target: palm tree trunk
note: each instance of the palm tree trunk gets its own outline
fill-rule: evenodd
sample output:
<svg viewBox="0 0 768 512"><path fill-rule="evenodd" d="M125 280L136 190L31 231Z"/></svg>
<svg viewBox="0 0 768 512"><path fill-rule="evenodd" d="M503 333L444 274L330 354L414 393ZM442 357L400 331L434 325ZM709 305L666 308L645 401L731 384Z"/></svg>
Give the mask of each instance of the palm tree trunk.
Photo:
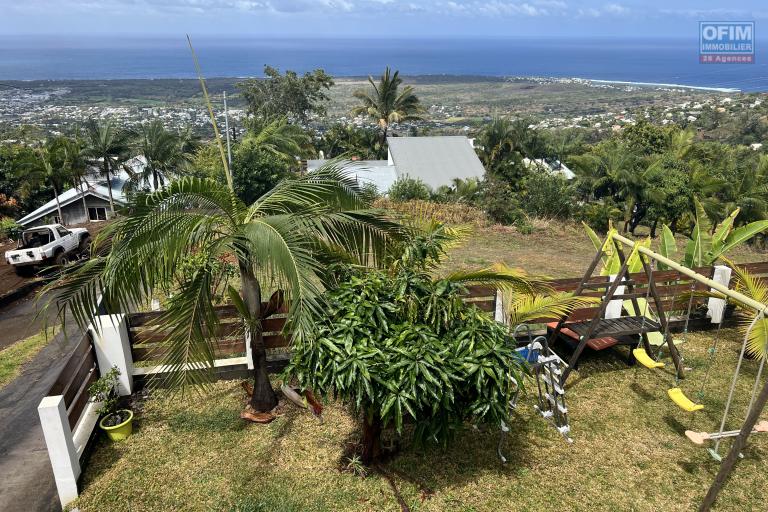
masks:
<svg viewBox="0 0 768 512"><path fill-rule="evenodd" d="M158 175L156 170L154 168L152 171L153 179L154 191L158 191L159 190Z"/></svg>
<svg viewBox="0 0 768 512"><path fill-rule="evenodd" d="M714 503L719 493L733 469L746 442L756 423L763 411L768 401L768 382L766 382L756 400L738 435L735 439L727 456L723 462L718 473L700 507L698 512L708 512Z"/></svg>
<svg viewBox="0 0 768 512"><path fill-rule="evenodd" d="M82 200L86 222L90 223L91 221L88 212L87 205L85 197L85 194L86 188L84 184L84 180L79 180L82 194L81 198Z"/></svg>
<svg viewBox="0 0 768 512"><path fill-rule="evenodd" d="M64 226L64 220L59 199L59 195L58 188L55 184L53 187L54 191L57 208L60 223Z"/></svg>
<svg viewBox="0 0 768 512"><path fill-rule="evenodd" d="M277 406L278 400L270 382L267 370L266 350L263 338L263 333L260 322L251 322L249 326L251 349L254 365L254 382L250 405L256 412L269 412ZM261 320L261 292L260 285L250 265L246 262L240 261L239 265L241 276L243 298L251 318Z"/></svg>
<svg viewBox="0 0 768 512"><path fill-rule="evenodd" d="M107 180L107 185L109 198L110 208L113 217L115 213L113 197L111 184L110 167L108 161L108 159L105 155L104 162L104 169Z"/></svg>

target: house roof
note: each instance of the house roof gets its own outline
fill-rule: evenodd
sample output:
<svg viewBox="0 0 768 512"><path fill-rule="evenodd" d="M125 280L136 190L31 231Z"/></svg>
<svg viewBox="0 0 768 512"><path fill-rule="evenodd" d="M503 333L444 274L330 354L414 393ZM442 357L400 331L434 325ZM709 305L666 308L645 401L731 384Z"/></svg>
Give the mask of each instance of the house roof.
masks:
<svg viewBox="0 0 768 512"><path fill-rule="evenodd" d="M382 194L387 192L397 179L396 169L389 164L387 160L365 160L361 161L344 161L343 163L357 179L360 184L372 184L376 186L378 192ZM329 160L307 160L307 167L308 173L316 170Z"/></svg>
<svg viewBox="0 0 768 512"><path fill-rule="evenodd" d="M77 187L66 190L59 195L59 203L63 207L82 199L83 196L92 196L107 201L109 200L109 189L106 178L97 176L85 178L86 185L82 187ZM129 178L128 171L122 170L111 178L112 198L117 205L124 205L126 201L126 196L123 189ZM23 226L53 213L58 209L55 197L42 206L18 220L17 223ZM143 157L136 157L128 162L134 172L139 172L145 163Z"/></svg>
<svg viewBox="0 0 768 512"><path fill-rule="evenodd" d="M421 180L432 188L436 188L445 185L451 185L454 178L466 179L473 178L482 179L485 173L485 169L476 154L470 140L464 136L434 136L432 137L387 137L389 151L397 173L398 177L409 177Z"/></svg>

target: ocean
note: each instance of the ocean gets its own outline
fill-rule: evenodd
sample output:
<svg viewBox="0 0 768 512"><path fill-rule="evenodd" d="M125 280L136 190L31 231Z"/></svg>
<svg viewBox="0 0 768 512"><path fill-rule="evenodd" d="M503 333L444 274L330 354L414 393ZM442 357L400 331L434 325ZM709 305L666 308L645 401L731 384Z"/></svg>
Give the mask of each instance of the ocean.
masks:
<svg viewBox="0 0 768 512"><path fill-rule="evenodd" d="M264 64L302 72L321 67L334 76L360 76L379 74L387 64L407 75L450 75L572 77L598 80L668 84L749 91L768 91L768 44L756 43L755 64L700 64L698 60L698 40L687 39L545 38L425 39L264 39L195 37L193 40L205 77L240 77L261 75ZM181 35L175 38L124 38L113 36L83 38L65 37L0 36L0 80L171 78L194 78L195 74L185 37Z"/></svg>

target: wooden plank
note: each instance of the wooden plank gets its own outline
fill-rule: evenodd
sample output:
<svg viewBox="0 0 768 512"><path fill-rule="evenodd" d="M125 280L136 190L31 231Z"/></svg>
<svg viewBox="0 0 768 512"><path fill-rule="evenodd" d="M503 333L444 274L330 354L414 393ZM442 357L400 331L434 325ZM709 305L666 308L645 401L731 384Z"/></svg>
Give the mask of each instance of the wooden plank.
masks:
<svg viewBox="0 0 768 512"><path fill-rule="evenodd" d="M470 285L466 287L468 292L463 296L468 298L483 297L495 297L496 293L496 288L492 286L484 285Z"/></svg>
<svg viewBox="0 0 768 512"><path fill-rule="evenodd" d="M163 342L168 336L170 331L150 327L146 329L130 329L130 336L132 344L140 344L156 342ZM236 322L223 323L219 324L213 337L220 338L235 336L244 334L245 328L240 321Z"/></svg>
<svg viewBox="0 0 768 512"><path fill-rule="evenodd" d="M57 379L49 390L47 396L61 395L70 382L72 376L78 369L83 358L91 347L91 342L90 338L87 334L83 336L80 342L71 353L67 361L57 377Z"/></svg>
<svg viewBox="0 0 768 512"><path fill-rule="evenodd" d="M283 329L287 320L285 317L272 316L262 321L262 330L265 332L281 332Z"/></svg>
<svg viewBox="0 0 768 512"><path fill-rule="evenodd" d="M66 407L72 403L78 389L83 381L87 376L89 371L96 366L96 359L93 349L91 348L81 360L77 370L72 376L70 381L64 389L62 393Z"/></svg>
<svg viewBox="0 0 768 512"><path fill-rule="evenodd" d="M134 361L152 361L165 359L170 351L170 347L162 343L152 343L150 344L133 345L132 350ZM213 347L214 353L228 354L243 353L246 351L245 341L243 337L238 338L222 339L217 341Z"/></svg>
<svg viewBox="0 0 768 512"><path fill-rule="evenodd" d="M479 301L477 302L472 302L466 303L476 307L482 311L487 312L495 312L495 301Z"/></svg>
<svg viewBox="0 0 768 512"><path fill-rule="evenodd" d="M89 369L87 376L78 388L72 404L68 406L67 411L68 421L71 429L75 429L74 428L81 416L82 412L90 398L88 391L88 388L98 379L99 375L98 369L95 365Z"/></svg>
<svg viewBox="0 0 768 512"><path fill-rule="evenodd" d="M279 335L266 335L263 337L264 343L266 348L276 348L289 346L290 342L289 338L285 337L285 336L281 334Z"/></svg>

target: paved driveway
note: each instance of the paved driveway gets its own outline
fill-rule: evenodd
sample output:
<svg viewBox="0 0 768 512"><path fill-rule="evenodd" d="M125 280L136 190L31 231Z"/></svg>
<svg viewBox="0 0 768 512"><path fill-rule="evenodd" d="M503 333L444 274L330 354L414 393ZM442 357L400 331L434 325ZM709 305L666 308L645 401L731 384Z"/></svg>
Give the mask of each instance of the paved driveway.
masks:
<svg viewBox="0 0 768 512"><path fill-rule="evenodd" d="M0 511L7 512L60 511L52 473L37 412L37 406L55 380L68 355L73 349L79 337L72 334L67 338L60 332L24 369L22 375L0 391ZM1 317L7 311L0 311Z"/></svg>

